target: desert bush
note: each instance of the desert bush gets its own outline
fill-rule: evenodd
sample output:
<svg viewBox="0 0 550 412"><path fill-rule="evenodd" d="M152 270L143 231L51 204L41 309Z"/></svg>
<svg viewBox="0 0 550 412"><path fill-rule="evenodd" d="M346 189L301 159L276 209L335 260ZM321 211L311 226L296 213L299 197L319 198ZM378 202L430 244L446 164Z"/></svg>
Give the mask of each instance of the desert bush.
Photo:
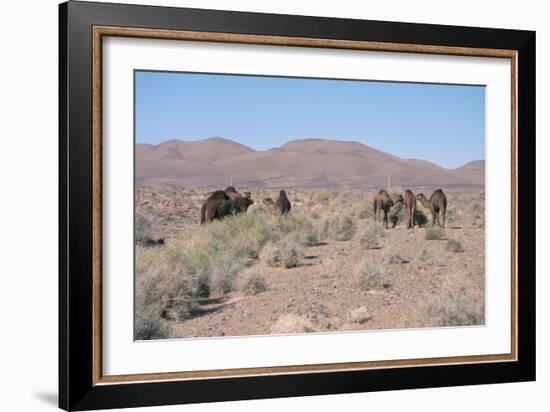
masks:
<svg viewBox="0 0 550 412"><path fill-rule="evenodd" d="M299 266L304 256L304 249L301 243L290 237L288 238L284 238L274 244L269 244L262 250L261 257L269 266L281 266L286 268L290 268Z"/></svg>
<svg viewBox="0 0 550 412"><path fill-rule="evenodd" d="M273 243L269 243L265 245L265 246L262 250L260 255L260 259L264 261L270 266L274 267L279 266L280 263L279 258L279 254L277 246Z"/></svg>
<svg viewBox="0 0 550 412"><path fill-rule="evenodd" d="M472 218L471 225L478 228L484 228L485 226L485 212L484 203L479 202L475 202L471 204L470 214Z"/></svg>
<svg viewBox="0 0 550 412"><path fill-rule="evenodd" d="M257 273L253 272L244 276L241 280L240 288L241 292L247 295L254 295L266 291L268 288L267 283L263 277Z"/></svg>
<svg viewBox="0 0 550 412"><path fill-rule="evenodd" d="M365 258L355 267L354 274L356 283L358 287L362 290L368 290L378 288L382 288L384 283L383 280L383 275L379 264L371 259L369 258Z"/></svg>
<svg viewBox="0 0 550 412"><path fill-rule="evenodd" d="M151 238L152 234L152 225L150 220L145 216L136 212L135 219L135 240L138 242L142 242L146 240Z"/></svg>
<svg viewBox="0 0 550 412"><path fill-rule="evenodd" d="M407 259L402 257L399 253L395 252L391 252L386 255L385 260L388 264L402 264L407 263L410 261Z"/></svg>
<svg viewBox="0 0 550 412"><path fill-rule="evenodd" d="M159 305L154 305L147 307L141 307L136 311L135 322L135 332L134 336L136 340L165 339L176 337L173 331L166 320L162 319L159 313Z"/></svg>
<svg viewBox="0 0 550 412"><path fill-rule="evenodd" d="M474 295L468 294L466 288L462 288L455 292L449 292L445 297L440 297L425 307L425 315L427 324L434 324L438 326L467 326L483 324L484 320L482 307Z"/></svg>
<svg viewBox="0 0 550 412"><path fill-rule="evenodd" d="M442 229L438 227L433 227L431 228L427 228L425 232L425 239L428 240L440 240L444 238L445 236L445 231Z"/></svg>
<svg viewBox="0 0 550 412"><path fill-rule="evenodd" d="M304 255L304 251L302 245L294 239L283 239L277 243L279 250L279 260L282 266L286 268L290 268L299 266Z"/></svg>
<svg viewBox="0 0 550 412"><path fill-rule="evenodd" d="M327 190L323 190L319 192L318 197L318 201L322 203L328 203L330 200L330 195Z"/></svg>
<svg viewBox="0 0 550 412"><path fill-rule="evenodd" d="M176 318L180 320L188 317L193 309L193 299L188 295L189 286L184 279L181 283L170 271L166 271L167 266L161 261L164 259L155 256L150 249L138 247L136 251L136 283L135 306L135 339L139 340L156 339L164 339L176 336L169 325L168 320Z"/></svg>
<svg viewBox="0 0 550 412"><path fill-rule="evenodd" d="M405 218L406 212L405 214L405 209L401 203L398 203L398 204L391 208L389 213L388 214L388 222L394 227L396 226L398 222L403 221Z"/></svg>
<svg viewBox="0 0 550 412"><path fill-rule="evenodd" d="M419 256L418 255L418 260L422 263L426 263L430 261L432 258L432 256L431 256L426 248L423 248Z"/></svg>
<svg viewBox="0 0 550 412"><path fill-rule="evenodd" d="M267 242L277 237L273 230L266 220L266 216L261 213L231 215L222 220L213 222L205 226L186 232L186 237L175 238L161 250L156 251L166 271L179 281L186 280L185 293L195 297L205 297L214 291L226 293L236 288L239 274L243 271L250 259L258 257L260 251Z"/></svg>
<svg viewBox="0 0 550 412"><path fill-rule="evenodd" d="M275 334L290 333L297 333L314 332L315 329L311 322L304 317L294 314L288 314L279 318L275 324L271 327L271 333Z"/></svg>
<svg viewBox="0 0 550 412"><path fill-rule="evenodd" d="M374 221L370 221L363 229L360 236L359 241L361 246L366 249L376 249L380 247L378 240L380 237L384 236L384 230L382 224L379 222Z"/></svg>
<svg viewBox="0 0 550 412"><path fill-rule="evenodd" d="M281 222L279 228L281 232L280 237L291 236L296 240L308 246L314 246L319 244L320 240L319 232L315 225L303 214L293 214L288 216L285 220Z"/></svg>
<svg viewBox="0 0 550 412"><path fill-rule="evenodd" d="M371 319L372 319L372 315L371 317L368 310L365 306L362 306L356 309L355 309L350 312L350 320L355 323L361 324L365 323Z"/></svg>
<svg viewBox="0 0 550 412"><path fill-rule="evenodd" d="M464 251L462 246L460 242L454 239L449 239L447 242L446 246L446 250L448 251L455 252L462 252Z"/></svg>
<svg viewBox="0 0 550 412"><path fill-rule="evenodd" d="M373 203L367 200L361 203L357 208L356 216L360 219L365 219L373 217Z"/></svg>
<svg viewBox="0 0 550 412"><path fill-rule="evenodd" d="M428 220L426 216L423 211L422 211L417 208L416 210L415 208L414 218L414 222L420 226L424 226L427 224Z"/></svg>
<svg viewBox="0 0 550 412"><path fill-rule="evenodd" d="M324 241L330 237L330 223L331 223L330 219L324 219L320 221L319 221L317 225L317 231L319 238L320 241Z"/></svg>
<svg viewBox="0 0 550 412"><path fill-rule="evenodd" d="M352 239L356 231L356 223L355 219L347 215L342 216L338 216L330 221L330 227L329 231L331 239L339 241L346 241Z"/></svg>

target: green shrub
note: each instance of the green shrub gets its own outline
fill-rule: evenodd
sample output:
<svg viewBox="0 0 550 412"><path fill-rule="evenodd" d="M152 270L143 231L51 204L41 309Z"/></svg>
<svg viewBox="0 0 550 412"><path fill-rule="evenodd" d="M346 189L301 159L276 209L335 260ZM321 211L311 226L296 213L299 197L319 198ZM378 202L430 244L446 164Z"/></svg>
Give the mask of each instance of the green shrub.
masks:
<svg viewBox="0 0 550 412"><path fill-rule="evenodd" d="M357 215L358 219L365 219L373 217L373 207L372 202L368 201L364 201L358 206Z"/></svg>
<svg viewBox="0 0 550 412"><path fill-rule="evenodd" d="M263 277L256 273L250 273L242 279L240 288L241 292L247 295L254 295L266 291L268 288L266 281Z"/></svg>
<svg viewBox="0 0 550 412"><path fill-rule="evenodd" d="M379 222L373 221L369 221L366 227L362 230L359 240L361 246L366 249L376 249L380 247L378 240L379 238L384 236L384 230L382 224Z"/></svg>
<svg viewBox="0 0 550 412"><path fill-rule="evenodd" d="M417 208L415 211L414 218L415 218L414 222L419 226L424 226L427 224L428 220L426 216L423 211L422 211Z"/></svg>
<svg viewBox="0 0 550 412"><path fill-rule="evenodd" d="M280 238L287 236L291 236L303 244L310 246L318 245L320 241L319 231L308 218L308 217L302 214L292 214L282 221L279 227L280 233Z"/></svg>
<svg viewBox="0 0 550 412"><path fill-rule="evenodd" d="M294 239L290 238L283 238L275 244L269 244L265 246L260 257L270 266L275 266L273 267L281 266L286 268L290 268L299 266L304 256L304 250L302 244Z"/></svg>
<svg viewBox="0 0 550 412"><path fill-rule="evenodd" d="M398 224L397 223L403 220L406 213L402 203L398 203L398 204L391 208L389 213L388 214L388 221L391 226L394 227Z"/></svg>
<svg viewBox="0 0 550 412"><path fill-rule="evenodd" d="M458 252L463 252L463 248L460 242L456 240L452 239L449 239L447 242L446 246L446 250L449 251L457 253Z"/></svg>
<svg viewBox="0 0 550 412"><path fill-rule="evenodd" d="M383 287L383 277L381 269L379 264L369 258L364 258L355 268L354 274L356 283L358 287L362 290L366 290Z"/></svg>
<svg viewBox="0 0 550 412"><path fill-rule="evenodd" d="M428 240L440 240L444 238L445 234L444 230L438 227L435 227L431 228L427 228L425 232L425 239Z"/></svg>
<svg viewBox="0 0 550 412"><path fill-rule="evenodd" d="M148 307L144 307L137 311L135 321L135 334L134 336L136 340L165 339L176 337L173 332L167 321L161 318L158 305L153 305Z"/></svg>
<svg viewBox="0 0 550 412"><path fill-rule="evenodd" d="M136 212L135 219L135 240L138 242L142 242L146 240L151 238L152 234L152 225L150 220L145 216Z"/></svg>
<svg viewBox="0 0 550 412"><path fill-rule="evenodd" d="M333 219L330 224L330 235L331 239L339 241L346 241L352 239L356 231L356 221L350 216L344 215L346 216L339 216Z"/></svg>
<svg viewBox="0 0 550 412"><path fill-rule="evenodd" d="M445 296L437 299L425 307L425 315L428 324L434 324L438 326L470 326L483 324L484 320L482 308L475 296L468 294L465 288L462 288L455 292L450 292Z"/></svg>

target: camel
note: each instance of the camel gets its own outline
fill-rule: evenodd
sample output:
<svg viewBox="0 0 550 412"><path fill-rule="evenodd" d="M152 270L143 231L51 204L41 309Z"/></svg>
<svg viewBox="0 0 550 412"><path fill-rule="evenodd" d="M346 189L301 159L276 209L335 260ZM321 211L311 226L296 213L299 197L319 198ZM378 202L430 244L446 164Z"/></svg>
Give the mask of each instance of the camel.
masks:
<svg viewBox="0 0 550 412"><path fill-rule="evenodd" d="M432 194L429 200L427 200L423 193L418 194L416 197L419 202L426 208L430 209L432 217L432 227L434 226L437 220L438 225L443 228L445 227L445 219L447 203L447 198L442 189L436 189ZM441 222L440 215L442 218L442 224Z"/></svg>
<svg viewBox="0 0 550 412"><path fill-rule="evenodd" d="M383 223L388 230L388 215L390 208L399 203L403 203L403 198L401 194L391 196L384 190L380 190L375 197L373 202L374 210L374 219L379 222L380 218L380 210L384 211Z"/></svg>
<svg viewBox="0 0 550 412"><path fill-rule="evenodd" d="M201 209L201 214L200 223L202 225L215 219L221 219L230 214L235 214L245 212L247 211L248 207L254 203L250 196L251 196L250 192L245 192L244 195L239 194L234 188L230 186L225 191L217 190L211 193L204 203Z"/></svg>
<svg viewBox="0 0 550 412"><path fill-rule="evenodd" d="M275 203L277 209L280 213L280 215L286 218L287 215L291 209L291 204L286 194L285 190L280 190L279 196Z"/></svg>
<svg viewBox="0 0 550 412"><path fill-rule="evenodd" d="M404 193L403 198L403 203L407 212L407 229L411 229L414 228L416 209L416 198L414 194L411 190L407 189Z"/></svg>

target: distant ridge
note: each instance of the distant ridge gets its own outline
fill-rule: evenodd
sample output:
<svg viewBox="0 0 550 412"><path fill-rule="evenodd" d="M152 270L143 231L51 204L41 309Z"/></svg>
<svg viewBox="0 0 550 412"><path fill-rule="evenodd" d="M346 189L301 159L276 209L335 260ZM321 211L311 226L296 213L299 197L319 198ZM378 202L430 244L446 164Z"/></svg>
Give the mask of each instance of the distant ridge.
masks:
<svg viewBox="0 0 550 412"><path fill-rule="evenodd" d="M455 169L447 169L427 161L415 159L402 159L360 143L318 139L293 140L279 147L264 151L256 151L239 143L219 137L214 137L203 140L190 142L179 140L170 140L157 145L136 144L136 182L141 183L163 183L184 186L226 186L231 178L237 186L269 187L369 188L385 188L390 174L392 185L415 187L421 186L466 187L483 187L485 179L485 160L473 161Z"/></svg>

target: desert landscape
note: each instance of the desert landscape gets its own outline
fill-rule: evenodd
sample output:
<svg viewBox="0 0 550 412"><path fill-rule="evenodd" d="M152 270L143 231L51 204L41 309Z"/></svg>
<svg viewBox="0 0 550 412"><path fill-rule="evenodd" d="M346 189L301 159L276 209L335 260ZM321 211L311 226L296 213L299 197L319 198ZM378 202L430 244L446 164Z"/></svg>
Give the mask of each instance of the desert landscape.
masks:
<svg viewBox="0 0 550 412"><path fill-rule="evenodd" d="M400 158L359 143L313 139L293 141L272 150L256 151L227 139L213 138L195 142L169 141L158 145L136 144L135 238L136 242L136 340L386 329L483 325L485 321L485 229L484 160L475 161L455 169L446 169L426 161ZM373 201L379 190L386 189L392 196L403 195L407 189L427 197L441 187L447 198L445 227L432 226L431 211L417 201L414 228L407 230L407 214L402 202L389 209L387 230L375 217ZM248 192L253 202L244 213L232 213L201 225L201 209L212 192L225 189L230 184L241 194ZM263 201L267 198L276 199L284 189L292 207L286 218Z"/></svg>

